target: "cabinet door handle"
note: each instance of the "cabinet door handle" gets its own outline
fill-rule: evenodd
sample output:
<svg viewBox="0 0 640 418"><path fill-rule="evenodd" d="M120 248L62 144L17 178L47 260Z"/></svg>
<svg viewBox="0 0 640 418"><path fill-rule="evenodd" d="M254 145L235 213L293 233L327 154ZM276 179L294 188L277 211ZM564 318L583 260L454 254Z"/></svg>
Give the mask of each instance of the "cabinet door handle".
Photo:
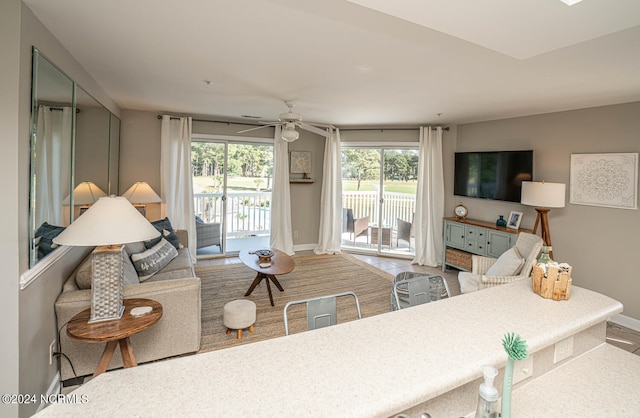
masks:
<svg viewBox="0 0 640 418"><path fill-rule="evenodd" d="M461 238L465 238L464 234L462 237L461 235Z"/></svg>

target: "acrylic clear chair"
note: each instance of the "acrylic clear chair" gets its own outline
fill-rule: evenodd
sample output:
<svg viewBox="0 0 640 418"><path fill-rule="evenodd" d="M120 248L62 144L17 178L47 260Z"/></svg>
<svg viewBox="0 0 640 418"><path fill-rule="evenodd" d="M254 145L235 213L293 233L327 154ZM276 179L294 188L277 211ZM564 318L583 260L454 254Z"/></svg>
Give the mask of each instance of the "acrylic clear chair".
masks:
<svg viewBox="0 0 640 418"><path fill-rule="evenodd" d="M351 292L343 292L335 294L299 300L288 302L284 308L284 319L285 335L289 335L288 319L287 312L288 308L293 305L306 304L307 312L307 330L312 330L337 324L337 297L352 296L354 299L357 311L358 319L362 318L359 301L355 293Z"/></svg>
<svg viewBox="0 0 640 418"><path fill-rule="evenodd" d="M449 289L446 280L441 276L415 272L403 272L396 276L392 285L391 300L391 310L397 310L450 297Z"/></svg>

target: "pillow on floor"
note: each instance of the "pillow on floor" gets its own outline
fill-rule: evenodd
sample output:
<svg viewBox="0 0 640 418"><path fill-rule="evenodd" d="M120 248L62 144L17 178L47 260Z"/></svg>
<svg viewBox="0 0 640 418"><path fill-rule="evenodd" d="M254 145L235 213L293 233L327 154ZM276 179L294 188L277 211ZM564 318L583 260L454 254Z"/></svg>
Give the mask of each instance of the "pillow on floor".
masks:
<svg viewBox="0 0 640 418"><path fill-rule="evenodd" d="M160 242L151 248L141 253L132 255L131 260L138 274L140 282L143 282L148 279L163 268L178 255L177 249L169 242L165 239L161 237Z"/></svg>
<svg viewBox="0 0 640 418"><path fill-rule="evenodd" d="M169 219L166 216L164 219L158 220L150 223L161 233L160 237L155 238L144 242L145 247L149 249L153 247L159 243L162 237L169 242L177 249L182 248L176 233L173 228Z"/></svg>
<svg viewBox="0 0 640 418"><path fill-rule="evenodd" d="M92 266L93 256L90 254L82 263L76 272L75 281L79 289L90 289L92 282ZM123 272L124 277L123 281L125 285L140 283L137 272L134 267L130 259L126 254L123 257Z"/></svg>
<svg viewBox="0 0 640 418"><path fill-rule="evenodd" d="M486 271L485 276L513 276L520 272L525 260L520 255L516 248L512 247L501 255L491 267Z"/></svg>

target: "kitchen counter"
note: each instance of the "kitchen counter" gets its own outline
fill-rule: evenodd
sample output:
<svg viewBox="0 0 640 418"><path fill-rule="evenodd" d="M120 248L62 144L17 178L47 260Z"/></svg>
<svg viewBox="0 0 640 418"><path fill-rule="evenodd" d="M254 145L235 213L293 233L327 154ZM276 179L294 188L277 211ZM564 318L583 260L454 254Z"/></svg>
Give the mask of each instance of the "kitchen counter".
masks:
<svg viewBox="0 0 640 418"><path fill-rule="evenodd" d="M485 363L502 369L508 359L500 342L506 332L515 332L528 342L529 352L546 356L556 342L577 335L574 357L605 342L605 320L622 311L622 304L608 297L573 285L568 301L553 301L534 294L529 280L525 280L428 304L317 330L206 353L109 372L96 377L73 392L78 398L85 394L86 404L55 404L44 409L38 416L67 416L71 414L102 416L112 415L139 416L268 416L377 417L392 416L405 411L416 417L419 411L437 411L431 416L461 416L475 408L481 368ZM463 387L469 395L459 396ZM537 367L541 373L550 366Z"/></svg>
<svg viewBox="0 0 640 418"><path fill-rule="evenodd" d="M602 345L551 371L514 391L512 397L512 416L520 418L551 417L625 417L633 418L640 416L640 357L608 344Z"/></svg>

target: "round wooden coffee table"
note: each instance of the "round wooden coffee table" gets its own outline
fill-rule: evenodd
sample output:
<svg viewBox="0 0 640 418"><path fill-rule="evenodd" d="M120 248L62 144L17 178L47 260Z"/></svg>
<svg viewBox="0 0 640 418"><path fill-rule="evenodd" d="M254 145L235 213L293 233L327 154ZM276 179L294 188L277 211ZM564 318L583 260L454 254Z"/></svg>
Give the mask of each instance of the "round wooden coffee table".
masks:
<svg viewBox="0 0 640 418"><path fill-rule="evenodd" d="M271 306L275 306L273 299L270 283L271 280L280 291L285 291L275 276L291 272L295 267L295 263L292 257L285 253L275 249L271 249L274 253L271 259L271 266L264 268L260 267L260 262L258 256L252 252L258 249L241 250L239 256L240 260L248 267L257 272L257 275L245 295L249 296L255 288L262 280L266 281Z"/></svg>
<svg viewBox="0 0 640 418"><path fill-rule="evenodd" d="M149 299L133 298L123 300L124 312L120 319L92 323L88 323L91 313L91 308L87 309L75 315L69 322L67 326L67 333L70 338L78 341L92 343L107 342L104 351L93 376L97 376L106 371L117 345L119 343L123 362L125 368L137 366L130 342L129 337L150 327L162 317L162 306L159 302ZM152 312L142 316L132 316L131 311L134 307L151 306Z"/></svg>

